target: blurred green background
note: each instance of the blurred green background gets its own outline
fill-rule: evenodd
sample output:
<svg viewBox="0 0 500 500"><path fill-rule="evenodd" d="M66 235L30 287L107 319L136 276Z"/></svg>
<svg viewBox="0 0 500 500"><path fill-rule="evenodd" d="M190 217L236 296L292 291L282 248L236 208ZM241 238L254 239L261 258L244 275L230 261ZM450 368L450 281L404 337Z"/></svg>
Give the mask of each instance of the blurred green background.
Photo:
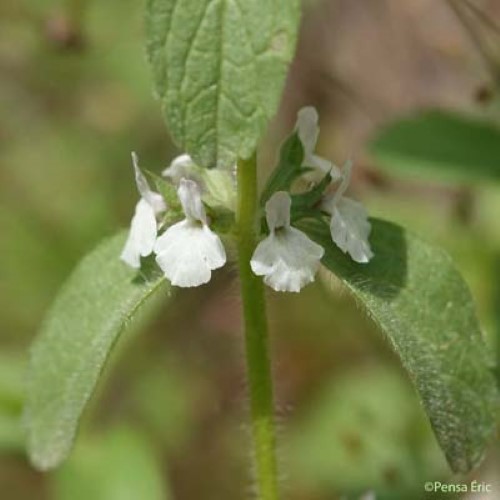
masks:
<svg viewBox="0 0 500 500"><path fill-rule="evenodd" d="M0 9L0 498L8 500L140 500L238 500L252 495L252 487L238 293L234 268L219 272L209 286L182 292L140 331L131 332L122 341L83 423L73 456L61 469L49 474L39 474L26 462L20 421L27 351L48 306L74 264L102 238L128 225L137 198L130 162L130 151L138 151L143 167L159 172L176 154L155 102L143 49L142 0L1 0ZM449 251L471 287L488 340L497 353L500 334L500 105L500 5L498 1L379 0L375 2L306 1L301 37L280 110L262 145L263 178L272 166L280 140L293 126L296 111L303 105L317 105L321 116L320 153L340 163L352 154L356 167L352 190L374 215L402 223ZM379 333L331 276L325 274L299 296L269 293L282 477L285 498L292 500L353 499L372 489L383 499L443 498L424 493L425 481L463 482L475 478L493 485L493 494L463 498L500 498L499 453L492 447L482 468L467 478L453 478L432 436L431 430L408 381Z"/></svg>

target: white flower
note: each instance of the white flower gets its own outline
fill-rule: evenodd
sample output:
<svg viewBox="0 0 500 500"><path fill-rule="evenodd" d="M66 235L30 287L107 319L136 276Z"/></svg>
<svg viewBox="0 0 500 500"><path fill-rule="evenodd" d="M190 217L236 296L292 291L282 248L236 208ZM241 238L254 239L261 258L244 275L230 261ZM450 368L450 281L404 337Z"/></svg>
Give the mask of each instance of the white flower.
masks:
<svg viewBox="0 0 500 500"><path fill-rule="evenodd" d="M157 240L154 249L157 263L172 284L181 287L193 287L206 283L210 280L212 271L223 266L226 261L226 254L220 238L208 227L207 218L202 201L199 187L193 180L181 179L178 190L178 195L186 217L183 221L177 223L168 228Z"/></svg>
<svg viewBox="0 0 500 500"><path fill-rule="evenodd" d="M182 178L189 179L199 183L200 179L197 171L197 167L189 154L182 154L174 159L168 167L162 171L162 176L168 178L174 185L178 186Z"/></svg>
<svg viewBox="0 0 500 500"><path fill-rule="evenodd" d="M145 257L151 254L157 237L157 225L156 216L162 212L167 208L162 196L158 193L152 191L146 179L139 168L137 155L132 152L132 157L136 184L141 197L135 208L135 213L132 220L129 235L120 258L126 263L134 268L140 268L140 257Z"/></svg>
<svg viewBox="0 0 500 500"><path fill-rule="evenodd" d="M176 186L178 186L182 178L192 180L197 183L202 193L203 200L210 206L214 206L219 205L234 211L235 199L235 175L231 170L220 168L200 168L192 159L188 154L182 154L174 159L168 168L163 170L162 176L169 180Z"/></svg>
<svg viewBox="0 0 500 500"><path fill-rule="evenodd" d="M298 135L304 148L304 158L302 164L303 167L311 167L315 169L304 176L310 180L316 180L318 173L323 176L330 172L332 179L337 180L341 176L339 168L328 160L319 156L314 153L319 135L318 116L317 110L312 105L301 109L298 113L296 126Z"/></svg>
<svg viewBox="0 0 500 500"><path fill-rule="evenodd" d="M371 225L368 219L368 215L363 205L356 201L343 196L350 182L352 163L350 161L345 164L341 183L335 193L322 201L322 209L331 214L330 229L332 240L342 251L349 254L353 260L359 263L368 263L374 255L370 247L369 238L371 230Z"/></svg>
<svg viewBox="0 0 500 500"><path fill-rule="evenodd" d="M251 259L251 268L256 275L264 276L264 282L277 291L299 292L302 287L313 281L314 277L324 253L323 248L311 240L302 232L290 226L290 217L291 199L289 194L285 192L275 192L266 204L266 219L270 232L269 236L259 243Z"/></svg>

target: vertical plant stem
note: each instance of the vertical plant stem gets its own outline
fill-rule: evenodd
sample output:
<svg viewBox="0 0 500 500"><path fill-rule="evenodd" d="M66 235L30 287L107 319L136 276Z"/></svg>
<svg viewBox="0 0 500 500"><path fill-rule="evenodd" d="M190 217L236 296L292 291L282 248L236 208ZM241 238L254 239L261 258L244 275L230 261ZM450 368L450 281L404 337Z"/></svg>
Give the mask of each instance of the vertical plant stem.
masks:
<svg viewBox="0 0 500 500"><path fill-rule="evenodd" d="M278 500L276 449L273 396L268 340L265 297L262 279L254 275L250 267L250 261L257 242L258 211L256 155L248 160L239 160L237 176L238 194L237 218L238 236L238 257L242 299L245 336L247 372L255 463L259 496L259 500Z"/></svg>

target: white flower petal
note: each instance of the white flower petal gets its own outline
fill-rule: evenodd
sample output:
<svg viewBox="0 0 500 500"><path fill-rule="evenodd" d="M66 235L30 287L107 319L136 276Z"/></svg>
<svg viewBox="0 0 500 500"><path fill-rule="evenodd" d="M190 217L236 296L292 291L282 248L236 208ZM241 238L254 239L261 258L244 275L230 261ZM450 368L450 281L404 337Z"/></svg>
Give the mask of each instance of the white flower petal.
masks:
<svg viewBox="0 0 500 500"><path fill-rule="evenodd" d="M330 224L331 237L335 244L344 252L349 254L353 260L359 263L368 263L374 255L370 247L369 238L371 227L366 210L362 204L349 198L343 197L335 203L333 209Z"/></svg>
<svg viewBox="0 0 500 500"><path fill-rule="evenodd" d="M166 210L167 207L163 198L159 193L152 191L147 180L140 170L138 163L138 157L136 153L132 151L132 157L135 175L136 184L139 192L142 198L151 205L156 215Z"/></svg>
<svg viewBox="0 0 500 500"><path fill-rule="evenodd" d="M291 197L287 192L280 191L273 194L266 204L266 217L270 235L259 243L251 259L251 268L256 275L264 276L264 282L277 291L287 291L298 292L305 285L313 280L324 252L323 248L312 241L302 232L290 226L290 219Z"/></svg>
<svg viewBox="0 0 500 500"><path fill-rule="evenodd" d="M366 210L362 204L344 196L351 179L352 161L347 161L343 168L341 183L333 195L331 195L322 201L322 209L331 214L330 227L331 236L334 243L344 252L349 254L354 261L361 263L367 263L372 259L374 255L370 247L369 238L371 227Z"/></svg>
<svg viewBox="0 0 500 500"><path fill-rule="evenodd" d="M347 160L344 165L342 171L337 168L338 174L336 178L332 178L333 183L339 180L341 181L337 189L333 192L329 192L322 200L321 204L321 208L328 213L332 214L336 205L346 192L351 180L352 164L353 166L352 160Z"/></svg>
<svg viewBox="0 0 500 500"><path fill-rule="evenodd" d="M157 263L173 285L181 287L194 287L208 282L211 277L211 271L223 266L226 261L226 254L220 238L205 225L187 219L168 228L166 232L157 239L154 249Z"/></svg>
<svg viewBox="0 0 500 500"><path fill-rule="evenodd" d="M207 219L201 196L201 192L198 184L194 181L182 178L180 181L179 187L177 193L187 219L201 222L206 225Z"/></svg>
<svg viewBox="0 0 500 500"><path fill-rule="evenodd" d="M140 268L140 256L145 257L151 254L157 237L157 224L154 209L148 202L141 198L136 207L134 216L132 220L129 235L127 241L120 257L127 264L134 268Z"/></svg>
<svg viewBox="0 0 500 500"><path fill-rule="evenodd" d="M291 197L287 192L283 191L275 192L267 202L265 208L267 224L270 231L272 232L277 228L286 227L290 227L290 219Z"/></svg>
<svg viewBox="0 0 500 500"><path fill-rule="evenodd" d="M352 160L348 159L345 163L342 170L341 176L339 176L339 180L341 177L341 182L335 193L334 199L337 200L341 198L346 192L351 180L352 168L353 164Z"/></svg>
<svg viewBox="0 0 500 500"><path fill-rule="evenodd" d="M162 175L165 177L170 179L174 185L179 185L181 178L189 179L197 182L201 182L201 179L197 172L197 167L189 154L182 154L174 159L170 165L170 166L163 170Z"/></svg>
<svg viewBox="0 0 500 500"><path fill-rule="evenodd" d="M341 177L340 169L330 161L314 153L319 135L318 114L317 110L312 105L301 109L298 113L296 129L304 149L304 158L302 164L303 167L311 167L313 170L304 174L304 178L309 181L314 183L319 182L329 171L334 181Z"/></svg>
<svg viewBox="0 0 500 500"><path fill-rule="evenodd" d="M284 227L272 233L257 246L250 263L253 271L256 275L264 276L264 282L277 291L299 292L302 287L313 281L324 252L323 248L311 240L302 232L292 227Z"/></svg>
<svg viewBox="0 0 500 500"><path fill-rule="evenodd" d="M301 108L297 115L297 122L296 126L298 135L303 145L305 158L309 157L314 151L319 136L318 113L316 109L311 106Z"/></svg>

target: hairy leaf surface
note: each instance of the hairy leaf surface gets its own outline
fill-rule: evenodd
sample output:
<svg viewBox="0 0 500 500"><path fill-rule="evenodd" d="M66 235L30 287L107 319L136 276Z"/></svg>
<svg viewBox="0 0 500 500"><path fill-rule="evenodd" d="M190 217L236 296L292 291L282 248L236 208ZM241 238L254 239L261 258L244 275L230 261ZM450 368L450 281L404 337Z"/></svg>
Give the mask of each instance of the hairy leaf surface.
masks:
<svg viewBox="0 0 500 500"><path fill-rule="evenodd" d="M166 294L167 286L163 276L141 274L125 265L119 258L126 236L121 234L105 241L81 261L60 292L48 314L32 349L29 366L28 391L24 417L28 436L28 449L33 465L43 470L55 467L67 456L71 448L81 415L94 389L111 350L129 322L150 299L161 291Z"/></svg>
<svg viewBox="0 0 500 500"><path fill-rule="evenodd" d="M375 256L369 264L357 264L332 244L328 226L315 221L301 222L301 227L326 250L322 263L340 278L387 338L413 382L421 398L438 440L453 470L457 472L466 472L478 465L495 431L495 416L499 402L489 354L481 333L468 287L446 254L393 224L379 220L372 220L373 228L371 243Z"/></svg>
<svg viewBox="0 0 500 500"><path fill-rule="evenodd" d="M156 91L162 102L165 117L175 141L203 167L232 166L237 157L247 158L251 155L269 119L275 114L283 87L288 66L293 56L300 17L300 2L296 0L149 0L146 13L147 52L153 71Z"/></svg>

